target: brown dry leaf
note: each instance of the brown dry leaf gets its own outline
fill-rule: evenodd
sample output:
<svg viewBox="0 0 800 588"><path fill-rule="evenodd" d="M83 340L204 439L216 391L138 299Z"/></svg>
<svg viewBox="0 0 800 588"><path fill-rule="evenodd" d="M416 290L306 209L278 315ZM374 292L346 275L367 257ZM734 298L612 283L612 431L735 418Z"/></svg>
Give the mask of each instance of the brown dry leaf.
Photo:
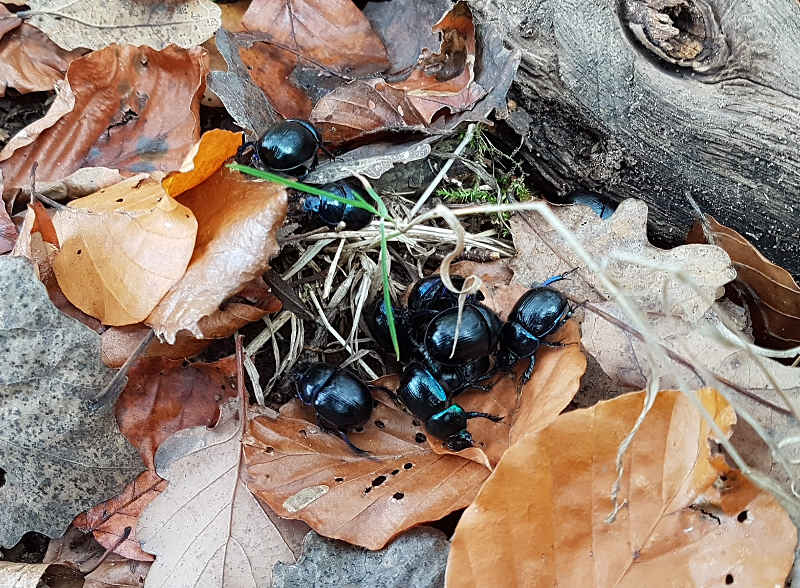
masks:
<svg viewBox="0 0 800 588"><path fill-rule="evenodd" d="M753 322L756 340L760 345L787 348L800 344L800 287L786 270L770 262L745 238L735 231L718 223L712 216L705 216L710 226L713 243L722 248L730 255L733 265L737 272L737 280L743 282L755 293L756 302L748 305ZM688 243L706 243L700 223L696 223L690 232L687 239Z"/></svg>
<svg viewBox="0 0 800 588"><path fill-rule="evenodd" d="M0 4L0 39L8 32L13 30L21 25L22 21L20 18L16 17L2 4Z"/></svg>
<svg viewBox="0 0 800 588"><path fill-rule="evenodd" d="M5 202L0 198L0 255L7 253L13 250L18 237L18 232L16 226L10 217L6 208ZM2 194L3 186L3 181L2 174L0 171L0 194Z"/></svg>
<svg viewBox="0 0 800 588"><path fill-rule="evenodd" d="M48 35L55 43L66 49L85 47L97 50L114 43L150 46L160 50L171 44L186 48L194 47L212 36L220 25L220 8L210 0L183 0L179 2L161 2L154 6L139 0L115 0L101 4L88 0L76 0L66 3L59 0L26 0L33 13L29 21Z"/></svg>
<svg viewBox="0 0 800 588"><path fill-rule="evenodd" d="M0 4L0 69L0 96L4 96L8 87L13 88L21 93L53 90L55 82L62 79L71 61L83 55L85 50L66 51L60 48L38 29L24 22L7 34L3 35L4 22L15 20L8 18L9 11Z"/></svg>
<svg viewBox="0 0 800 588"><path fill-rule="evenodd" d="M644 393L628 394L593 407L564 414L545 430L526 436L510 448L473 503L463 514L453 539L446 579L448 587L502 584L536 586L589 586L712 585L773 586L782 584L792 564L796 530L773 497L742 484L727 489L709 455L709 426L686 397L675 391L661 392L625 457L621 499L628 502L610 525L603 520L613 510L609 493L616 476L615 459L619 443L628 434L643 406ZM736 416L718 393L707 388L697 394L723 430L728 432ZM728 502L747 502L744 521L721 509L720 486Z"/></svg>
<svg viewBox="0 0 800 588"><path fill-rule="evenodd" d="M96 506L78 517L74 524L85 531L93 532L98 542L106 547L111 547L121 538L126 527L135 529L138 516L166 486L166 482L155 474L154 455L159 445L169 436L179 430L197 426L211 427L219 418L219 405L229 398L235 396L235 359L231 357L209 364L199 363L184 366L182 362L156 358L142 359L129 371L128 384L116 404L115 411L120 430L139 451L148 470L131 482L120 495ZM123 556L142 561L152 561L153 557L140 549L134 530L128 538L113 551Z"/></svg>
<svg viewBox="0 0 800 588"><path fill-rule="evenodd" d="M144 337L151 331L150 327L139 324L120 327L112 327L105 330L101 336L101 355L103 363L108 367L118 368L122 366L139 345ZM162 357L166 359L182 359L191 357L201 352L210 344L211 340L196 339L191 336L180 334L174 344L166 344L154 338L141 357Z"/></svg>
<svg viewBox="0 0 800 588"><path fill-rule="evenodd" d="M198 223L191 211L167 195L160 183L143 174L129 179L91 195L71 202L68 210L59 211L54 218L61 245L53 266L59 285L68 299L82 311L109 325L122 325L138 323L146 318L166 293L184 274L194 249Z"/></svg>
<svg viewBox="0 0 800 588"><path fill-rule="evenodd" d="M321 430L314 422L313 412L295 400L282 407L279 420L261 417L251 420L245 448L249 476L248 487L282 517L302 519L320 534L378 550L399 533L419 523L437 519L470 503L477 489L509 445L526 432L537 430L549 424L568 404L576 392L586 363L578 345L564 347L543 349L537 356L537 368L518 400L516 383L509 377L500 378L489 393L476 391L458 395L457 402L466 409L484 411L505 416L504 422L496 423L483 419L470 420L469 428L479 446L457 453L445 451L436 440L428 438L421 423L397 407L385 392L377 388L372 391L377 404L362 433L352 433L352 442L374 455L375 460L357 457L341 440ZM567 342L578 342L578 328L573 321L555 336ZM398 377L386 377L375 383L395 390Z"/></svg>
<svg viewBox="0 0 800 588"><path fill-rule="evenodd" d="M153 458L158 447L167 437L181 429L197 426L211 427L218 419L218 405L235 394L235 361L232 356L210 364L200 363L183 366L182 362L158 358L150 358L139 361L129 372L128 383L117 402L115 412L122 433L139 450L147 469L154 469Z"/></svg>
<svg viewBox="0 0 800 588"><path fill-rule="evenodd" d="M309 119L313 104L303 89L296 86L292 81L291 76L300 61L295 54L265 43L255 43L249 47L242 47L239 51L242 60L245 65L252 80L264 93L277 111L285 118ZM256 129L257 134L266 129Z"/></svg>
<svg viewBox="0 0 800 588"><path fill-rule="evenodd" d="M552 207L552 211L574 235L595 261L603 266L608 277L644 312L671 314L684 317L691 322L701 317L721 291L721 287L736 277L727 253L720 248L709 245L686 245L667 250L660 249L647 242L647 206L639 200L629 199L622 202L612 217L603 221L587 206ZM568 292L575 300L597 302L610 298L595 273L588 272L582 259L575 254L556 231L538 213L523 213L512 217L512 233L518 253L511 263L516 282L528 285L542 282L549 277L577 268L568 281L559 282L554 287ZM702 294L702 299L689 287L664 271L633 264L622 256L632 257L664 267L679 268L696 283Z"/></svg>
<svg viewBox="0 0 800 588"><path fill-rule="evenodd" d="M213 129L203 134L198 142L187 155L183 163L178 170L170 174L161 183L168 194L174 198L203 182L216 172L225 162L236 154L243 141L243 134L219 129Z"/></svg>
<svg viewBox="0 0 800 588"><path fill-rule="evenodd" d="M67 73L67 82L55 85L59 96L44 118L29 125L10 141L0 153L0 166L6 178L5 195L29 185L30 169L37 162L37 181L57 181L83 167L105 167L117 169L127 175L158 170L169 171L176 169L199 138L199 99L203 91L207 60L205 52L198 48L187 50L171 47L158 51L146 47L114 46L91 53L72 62Z"/></svg>
<svg viewBox="0 0 800 588"><path fill-rule="evenodd" d="M174 342L179 331L186 330L199 339L206 336L200 323L204 318L218 312L222 303L267 269L269 260L278 252L276 233L283 222L287 211L287 194L285 188L275 183L254 181L222 167L208 179L180 196L180 202L193 212L199 224L194 253L183 277L167 293L145 322L169 343Z"/></svg>
<svg viewBox="0 0 800 588"><path fill-rule="evenodd" d="M156 559L148 575L148 582L154 585L174 585L178 577L183 585L246 586L270 586L273 564L279 561L294 563L295 559L279 528L273 524L248 490L243 480L242 439L242 417L236 418L236 401L229 401L220 409L220 420L214 429L199 427L179 431L160 446L155 458L157 473L169 481L167 488L147 508L139 519L136 531L144 550L155 555Z"/></svg>
<svg viewBox="0 0 800 588"><path fill-rule="evenodd" d="M83 578L82 574L68 566L52 564L34 564L0 561L0 585L15 588L39 588L43 585L48 586L57 586L61 588L82 587Z"/></svg>
<svg viewBox="0 0 800 588"><path fill-rule="evenodd" d="M318 63L336 70L360 76L383 71L389 66L388 58L383 44L361 11L349 0L253 0L242 21L248 31L257 31L268 34L271 41Z"/></svg>
<svg viewBox="0 0 800 588"><path fill-rule="evenodd" d="M150 566L149 562L133 561L111 554L98 568L86 576L83 588L143 588Z"/></svg>

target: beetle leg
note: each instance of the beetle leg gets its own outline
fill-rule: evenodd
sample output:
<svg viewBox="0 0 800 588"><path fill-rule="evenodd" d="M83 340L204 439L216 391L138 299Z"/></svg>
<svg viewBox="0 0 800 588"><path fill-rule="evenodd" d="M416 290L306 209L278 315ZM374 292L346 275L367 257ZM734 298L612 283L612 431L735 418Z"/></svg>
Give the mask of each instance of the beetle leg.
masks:
<svg viewBox="0 0 800 588"><path fill-rule="evenodd" d="M504 417L496 415L492 415L487 413L481 412L476 412L472 411L470 412L466 412L465 415L466 419L479 418L485 418L490 420L494 422L498 422L502 421Z"/></svg>
<svg viewBox="0 0 800 588"><path fill-rule="evenodd" d="M325 154L331 158L331 160L335 160L336 159L334 155L322 144L320 144L319 147Z"/></svg>
<svg viewBox="0 0 800 588"><path fill-rule="evenodd" d="M362 449L353 444L346 433L338 429L333 429L322 426L323 430L338 437L343 440L352 451L359 456L366 457L370 459L376 459L369 452Z"/></svg>
<svg viewBox="0 0 800 588"><path fill-rule="evenodd" d="M578 266L565 272L559 275L553 276L547 279L542 283L538 285L533 286L544 287L561 280L568 279L569 275L581 268Z"/></svg>
<svg viewBox="0 0 800 588"><path fill-rule="evenodd" d="M518 388L517 392L518 396L521 393L522 389L531 377L535 366L535 356L530 356L529 364L520 380L518 384Z"/></svg>

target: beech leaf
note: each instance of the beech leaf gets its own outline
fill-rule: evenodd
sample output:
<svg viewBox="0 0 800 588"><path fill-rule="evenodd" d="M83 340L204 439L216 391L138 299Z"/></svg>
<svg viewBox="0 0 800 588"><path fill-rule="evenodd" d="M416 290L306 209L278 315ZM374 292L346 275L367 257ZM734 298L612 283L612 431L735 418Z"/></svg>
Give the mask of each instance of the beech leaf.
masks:
<svg viewBox="0 0 800 588"><path fill-rule="evenodd" d="M620 441L628 434L642 409L645 393L627 394L590 408L566 413L544 430L524 437L510 448L461 519L453 538L446 576L446 586L530 585L646 587L660 577L673 585L781 586L791 568L797 531L773 497L752 487L741 475L720 464L720 457L712 460L708 442L710 428L687 398L676 391L661 391L625 457L620 499L626 502L612 523L604 521L613 508L609 493L616 476L615 460ZM736 415L716 390L703 389L697 395L723 431L729 432Z"/></svg>
<svg viewBox="0 0 800 588"><path fill-rule="evenodd" d="M136 176L86 197L71 202L68 210L59 211L54 218L61 248L54 261L53 266L59 285L67 298L82 311L108 325L124 325L138 323L146 318L166 293L184 274L194 249L198 226L197 221L191 211L168 196L159 182L144 176Z"/></svg>
<svg viewBox="0 0 800 588"><path fill-rule="evenodd" d="M97 397L115 373L101 364L99 335L56 309L50 301L30 262L20 257L0 257L0 287L7 297L0 309L0 346L5 350L0 356L0 465L5 473L5 483L0 490L0 545L13 545L27 531L36 531L51 536L61 536L75 515L100 500L117 494L126 482L141 471L143 466L135 450L120 433L113 414L113 405L119 390Z"/></svg>
<svg viewBox="0 0 800 588"><path fill-rule="evenodd" d="M186 48L194 47L212 36L221 24L221 10L212 0L184 0L180 2L164 2L155 6L135 0L115 0L110 3L98 4L89 0L76 0L66 3L60 0L29 0L25 3L32 9L27 14L29 23L41 30L60 47L69 50L82 47L97 50L112 44L148 45L156 49L162 49L171 44Z"/></svg>
<svg viewBox="0 0 800 588"><path fill-rule="evenodd" d="M286 188L275 183L254 181L223 166L204 182L179 195L180 203L192 211L198 222L198 230L194 253L183 277L166 293L145 322L169 343L174 342L179 332L185 330L198 338L218 336L210 333L213 325L206 325L207 335L201 322L208 317L219 313L220 305L227 299L240 291L268 268L270 259L278 252L277 231L284 221L288 205Z"/></svg>
<svg viewBox="0 0 800 588"><path fill-rule="evenodd" d="M249 492L242 478L241 416L236 419L236 401L232 400L222 406L219 421L214 429L196 427L180 431L161 444L155 456L156 472L170 482L167 488L147 508L139 519L136 532L144 550L155 555L156 559L148 574L145 586L165 586L178 587L204 585L250 587L270 586L273 564L279 561L294 563L295 558L279 531Z"/></svg>

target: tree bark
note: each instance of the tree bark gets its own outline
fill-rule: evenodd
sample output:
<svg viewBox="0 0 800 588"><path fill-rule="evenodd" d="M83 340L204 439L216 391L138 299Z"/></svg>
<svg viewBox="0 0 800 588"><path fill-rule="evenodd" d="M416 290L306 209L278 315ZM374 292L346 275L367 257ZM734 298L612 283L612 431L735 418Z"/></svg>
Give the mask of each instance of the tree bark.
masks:
<svg viewBox="0 0 800 588"><path fill-rule="evenodd" d="M648 202L655 236L666 242L681 243L694 218L686 195L691 195L705 212L749 238L765 256L800 276L800 140L800 3L796 0L510 0L473 0L470 4L479 22L499 27L509 44L522 49L523 59L511 94L522 109L509 122L526 135L526 148L520 152L559 195L575 189L590 189L617 200L633 196Z"/></svg>

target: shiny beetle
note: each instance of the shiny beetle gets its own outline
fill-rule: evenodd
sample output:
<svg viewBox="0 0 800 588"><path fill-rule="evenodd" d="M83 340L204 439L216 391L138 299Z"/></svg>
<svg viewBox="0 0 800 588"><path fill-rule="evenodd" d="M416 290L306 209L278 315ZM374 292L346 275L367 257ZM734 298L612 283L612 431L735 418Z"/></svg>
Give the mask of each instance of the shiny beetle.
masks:
<svg viewBox="0 0 800 588"><path fill-rule="evenodd" d="M303 204L304 212L309 215L312 219L332 228L342 227L349 230L358 230L370 223L373 217L371 212L355 206L321 196L307 194L304 199ZM347 200L352 201L358 201L356 189L349 183L344 181L324 185L321 189Z"/></svg>
<svg viewBox="0 0 800 588"><path fill-rule="evenodd" d="M251 148L253 152L249 162L241 161L258 168L286 173L291 175L302 176L306 174L316 166L317 160L317 153L320 148L324 149L319 131L308 121L296 119L287 119L273 125L263 133L257 141L244 143L239 149L236 160L241 160Z"/></svg>
<svg viewBox="0 0 800 588"><path fill-rule="evenodd" d="M474 445L471 434L467 430L467 420L474 418L486 418L498 423L502 417L480 412L466 412L459 405L450 403L443 387L420 362L412 362L405 367L399 386L395 394L396 400L412 414L423 421L427 432L437 438L443 440L444 446L452 451L460 451Z"/></svg>
<svg viewBox="0 0 800 588"><path fill-rule="evenodd" d="M411 314L427 311L438 312L457 306L459 295L447 288L439 275L431 275L416 282L411 291L408 298L408 309ZM481 292L466 296L465 303L479 303L484 298ZM465 281L464 277L452 275L451 280L456 289L462 290Z"/></svg>
<svg viewBox="0 0 800 588"><path fill-rule="evenodd" d="M529 358L529 364L522 377L520 385L524 385L530 378L534 368L535 354L541 344L553 346L562 346L558 343L544 343L542 339L558 330L573 312L564 295L545 285L564 278L563 274L546 281L544 286L536 287L530 290L517 301L501 331L500 340L500 350L497 356L497 367L502 370L510 370L518 360Z"/></svg>
<svg viewBox="0 0 800 588"><path fill-rule="evenodd" d="M434 316L427 325L423 342L417 345L418 350L424 358L446 366L457 366L492 354L497 346L503 322L489 309L481 305L465 304L461 314L461 321L454 350L454 342L459 315L459 309L455 307L443 311Z"/></svg>
<svg viewBox="0 0 800 588"><path fill-rule="evenodd" d="M365 318L370 332L373 338L386 352L394 354L394 349L391 338L385 304L383 298L379 296L367 310ZM412 345L409 335L409 327L405 308L392 305L393 314L400 353L400 361L405 362L410 356L412 349Z"/></svg>
<svg viewBox="0 0 800 588"><path fill-rule="evenodd" d="M339 368L325 363L313 363L303 366L294 372L292 377L296 394L305 405L310 405L315 409L317 421L322 429L339 437L358 455L369 455L367 452L355 446L347 436L347 430L365 424L371 415L374 402L367 386L348 370Z"/></svg>

